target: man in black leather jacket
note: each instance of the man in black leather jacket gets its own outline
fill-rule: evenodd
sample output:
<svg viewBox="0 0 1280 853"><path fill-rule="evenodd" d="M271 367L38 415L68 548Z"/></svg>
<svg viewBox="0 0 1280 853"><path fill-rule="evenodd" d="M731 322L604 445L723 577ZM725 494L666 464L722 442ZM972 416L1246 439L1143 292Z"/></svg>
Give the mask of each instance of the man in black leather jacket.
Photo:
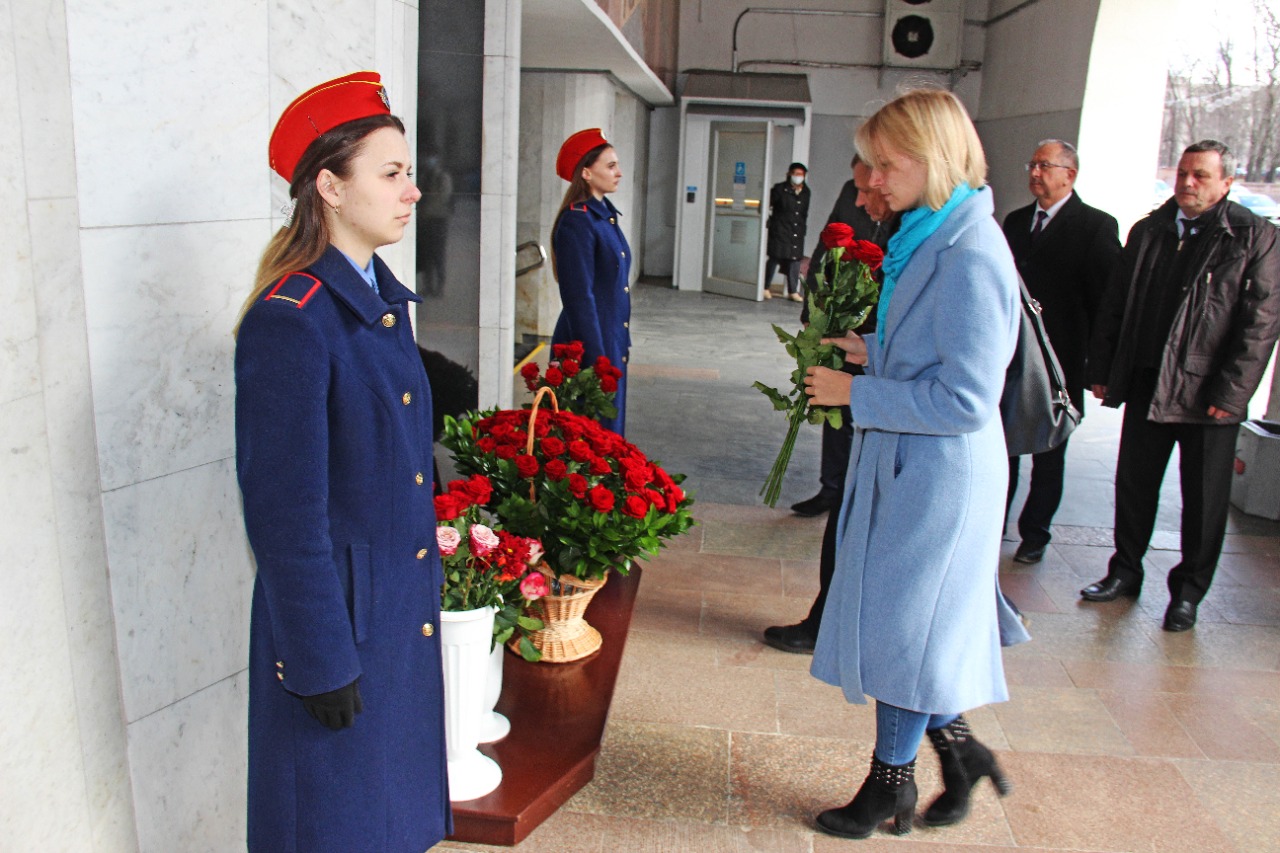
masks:
<svg viewBox="0 0 1280 853"><path fill-rule="evenodd" d="M1226 198L1234 175L1234 158L1223 143L1206 139L1186 148L1179 163L1174 198L1134 225L1096 323L1088 369L1094 396L1113 408L1126 403L1116 473L1115 551L1105 578L1081 590L1083 599L1101 602L1139 594L1143 576L1142 560L1154 527L1161 483L1174 443L1179 446L1182 494L1182 561L1168 573L1170 601L1162 627L1171 632L1194 627L1198 607L1212 580L1224 539L1237 431L1280 334L1280 258L1275 227Z"/></svg>

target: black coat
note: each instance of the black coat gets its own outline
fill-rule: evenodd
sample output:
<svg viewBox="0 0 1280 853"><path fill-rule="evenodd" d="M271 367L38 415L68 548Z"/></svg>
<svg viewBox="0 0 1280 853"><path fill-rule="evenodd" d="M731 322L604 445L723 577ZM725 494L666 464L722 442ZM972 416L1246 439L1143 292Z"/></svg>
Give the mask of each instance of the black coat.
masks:
<svg viewBox="0 0 1280 853"><path fill-rule="evenodd" d="M873 242L882 249L886 248L889 239L896 230L898 218L894 213L887 222L878 223L862 208L857 206L858 189L852 179L844 184L825 224L840 223L848 225L853 229L855 239ZM820 238L812 251L805 281L806 289L810 286L825 257L826 250ZM873 309L865 322L856 331L860 334L865 334L876 329L876 313ZM800 319L803 324L808 322L809 307L807 299L802 308ZM882 273L878 270L875 274L877 281L882 281Z"/></svg>
<svg viewBox="0 0 1280 853"><path fill-rule="evenodd" d="M1093 335L1089 367L1090 383L1107 386L1105 406L1120 406L1134 381L1137 340L1141 340L1143 321L1150 322L1154 288L1176 286L1182 295L1161 358L1155 393L1146 417L1157 423L1241 423L1280 334L1280 255L1276 227L1234 202L1226 201L1208 214L1179 282L1153 281L1152 271L1160 253L1177 251L1176 201L1172 199L1132 226L1118 271L1106 293ZM1206 414L1209 405L1230 412L1232 417L1218 421Z"/></svg>
<svg viewBox="0 0 1280 853"><path fill-rule="evenodd" d="M1033 243L1030 232L1037 203L1015 210L1005 218L1003 229L1019 271L1031 295L1041 304L1043 324L1062 368L1068 392L1076 408L1083 413L1087 355L1094 322L1104 293L1118 263L1121 249L1116 218L1084 203L1074 192Z"/></svg>
<svg viewBox="0 0 1280 853"><path fill-rule="evenodd" d="M786 260L796 260L804 256L804 246L811 193L807 184L803 185L799 194L793 191L788 180L773 185L770 194L770 214L768 222L767 254L771 258Z"/></svg>

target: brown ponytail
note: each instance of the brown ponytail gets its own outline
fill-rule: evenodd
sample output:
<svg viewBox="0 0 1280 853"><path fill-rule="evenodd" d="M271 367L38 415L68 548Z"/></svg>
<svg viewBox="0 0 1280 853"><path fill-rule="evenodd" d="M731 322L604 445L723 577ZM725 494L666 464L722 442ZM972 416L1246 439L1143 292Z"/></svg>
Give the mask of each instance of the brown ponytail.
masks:
<svg viewBox="0 0 1280 853"><path fill-rule="evenodd" d="M574 176L565 193L551 229L551 256L553 276L558 280L558 272L555 248L555 234L563 213L572 205L587 201L592 195L590 188L582 175L582 169L591 167L604 151L613 146L607 143L590 150L584 155L575 168Z"/></svg>

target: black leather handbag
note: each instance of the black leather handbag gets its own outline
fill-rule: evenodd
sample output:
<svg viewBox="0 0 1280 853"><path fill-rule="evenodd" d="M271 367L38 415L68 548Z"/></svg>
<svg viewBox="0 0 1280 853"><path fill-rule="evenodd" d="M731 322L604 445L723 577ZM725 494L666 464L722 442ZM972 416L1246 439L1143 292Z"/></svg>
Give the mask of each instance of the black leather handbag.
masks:
<svg viewBox="0 0 1280 853"><path fill-rule="evenodd" d="M1045 452L1059 446L1078 425L1081 415L1069 399L1060 365L1043 327L1040 304L1031 296L1019 278L1022 312L1017 348L1007 369L1000 409L1009 457Z"/></svg>

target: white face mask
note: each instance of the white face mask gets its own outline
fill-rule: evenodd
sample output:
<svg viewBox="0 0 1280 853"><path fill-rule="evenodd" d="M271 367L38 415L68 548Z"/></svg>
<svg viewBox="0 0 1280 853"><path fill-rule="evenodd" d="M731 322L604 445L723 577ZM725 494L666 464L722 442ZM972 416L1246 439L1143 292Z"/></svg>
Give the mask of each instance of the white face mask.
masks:
<svg viewBox="0 0 1280 853"><path fill-rule="evenodd" d="M798 186L803 184L805 179L804 176L798 175L790 175L790 181L793 185Z"/></svg>

